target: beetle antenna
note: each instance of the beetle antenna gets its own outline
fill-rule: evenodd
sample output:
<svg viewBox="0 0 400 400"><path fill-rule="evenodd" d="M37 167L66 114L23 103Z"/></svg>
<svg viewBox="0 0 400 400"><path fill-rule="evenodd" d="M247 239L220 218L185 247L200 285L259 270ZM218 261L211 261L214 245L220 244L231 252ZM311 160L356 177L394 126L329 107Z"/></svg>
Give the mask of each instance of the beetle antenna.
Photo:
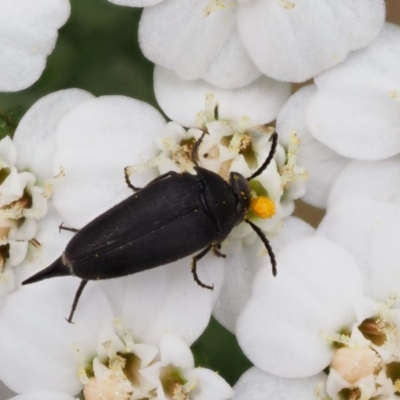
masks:
<svg viewBox="0 0 400 400"><path fill-rule="evenodd" d="M277 132L274 132L270 139L272 139L272 142L270 151L267 158L266 159L259 169L253 173L250 177L246 178L248 182L249 181L260 175L267 167L269 165L273 158L277 147L278 141L278 136Z"/></svg>
<svg viewBox="0 0 400 400"><path fill-rule="evenodd" d="M275 255L269 242L265 235L259 227L249 220L245 218L245 222L248 223L257 234L260 238L264 244L268 252L270 259L271 262L273 275L276 276L277 274L277 265Z"/></svg>
<svg viewBox="0 0 400 400"><path fill-rule="evenodd" d="M66 321L72 324L72 319L77 306L78 302L83 291L83 290L88 282L88 280L82 280L75 295L75 297L72 305L70 314L68 318Z"/></svg>
<svg viewBox="0 0 400 400"><path fill-rule="evenodd" d="M191 158L196 167L199 167L198 162L198 151L201 144L206 134L208 134L208 132L204 131L200 137L195 143L193 146L191 154Z"/></svg>

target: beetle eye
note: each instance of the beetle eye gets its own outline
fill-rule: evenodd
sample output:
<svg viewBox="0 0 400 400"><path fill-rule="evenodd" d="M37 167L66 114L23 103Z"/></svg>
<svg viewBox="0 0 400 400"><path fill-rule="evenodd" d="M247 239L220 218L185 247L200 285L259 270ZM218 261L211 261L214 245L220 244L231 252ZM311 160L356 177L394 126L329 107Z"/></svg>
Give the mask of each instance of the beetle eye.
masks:
<svg viewBox="0 0 400 400"><path fill-rule="evenodd" d="M252 212L260 218L263 219L267 219L272 217L275 215L276 209L275 202L269 198L264 196L260 196L252 199L250 204L250 208Z"/></svg>

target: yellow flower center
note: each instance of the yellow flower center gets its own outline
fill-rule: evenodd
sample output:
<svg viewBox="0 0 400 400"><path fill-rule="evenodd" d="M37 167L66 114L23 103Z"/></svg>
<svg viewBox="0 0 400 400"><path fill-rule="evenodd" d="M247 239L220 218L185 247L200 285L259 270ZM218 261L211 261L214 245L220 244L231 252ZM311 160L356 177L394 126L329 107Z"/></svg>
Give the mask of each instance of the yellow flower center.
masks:
<svg viewBox="0 0 400 400"><path fill-rule="evenodd" d="M258 196L260 197L256 197L251 200L250 208L252 212L260 218L262 219L266 219L270 218L275 215L276 209L275 202L272 200L268 198L263 196Z"/></svg>

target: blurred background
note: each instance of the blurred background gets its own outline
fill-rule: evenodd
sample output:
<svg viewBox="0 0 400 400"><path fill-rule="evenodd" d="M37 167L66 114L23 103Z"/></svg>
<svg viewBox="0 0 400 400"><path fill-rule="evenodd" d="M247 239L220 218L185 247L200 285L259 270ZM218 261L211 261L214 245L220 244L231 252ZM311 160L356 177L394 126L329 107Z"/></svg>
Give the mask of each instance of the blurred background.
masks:
<svg viewBox="0 0 400 400"><path fill-rule="evenodd" d="M142 9L116 6L105 0L70 0L72 8L71 16L65 26L60 30L55 50L48 58L47 66L41 78L31 87L23 91L12 93L0 93L0 139L6 135L12 135L20 119L33 103L48 93L67 88L78 88L86 90L97 96L113 94L125 95L148 102L158 108L154 95L152 85L153 65L142 56L137 40L138 24ZM203 335L192 347L197 364L218 371L230 384L234 384L241 374L251 366L238 347L235 337L213 320ZM318 224L324 212L298 201L296 208L296 214L314 225ZM386 0L387 8L387 20L400 25L400 0ZM14 395L0 383L0 400L7 400ZM303 85L293 85L294 91Z"/></svg>

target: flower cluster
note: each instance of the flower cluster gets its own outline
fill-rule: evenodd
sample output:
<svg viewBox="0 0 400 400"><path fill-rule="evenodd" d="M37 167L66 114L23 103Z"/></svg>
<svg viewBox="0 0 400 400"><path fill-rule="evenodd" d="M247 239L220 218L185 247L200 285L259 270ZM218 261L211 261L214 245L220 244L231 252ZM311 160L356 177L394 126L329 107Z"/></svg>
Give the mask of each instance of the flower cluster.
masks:
<svg viewBox="0 0 400 400"><path fill-rule="evenodd" d="M29 248L38 249L41 245L35 238L37 230L37 221L44 217L47 211L47 199L51 187L42 187L32 172L19 172L16 166L17 148L10 138L6 137L0 141L0 230L1 234L0 243L0 305L4 300L5 296L13 290L15 286L13 267L22 263L28 255Z"/></svg>
<svg viewBox="0 0 400 400"><path fill-rule="evenodd" d="M13 136L0 140L0 379L17 394L14 400L228 400L262 400L273 397L327 400L392 400L400 394L400 135L400 26L384 22L384 0L324 1L292 0L109 0L119 5L144 8L138 29L140 46L145 56L154 62L154 94L167 119L150 104L120 95L97 97L81 89L65 89L42 97L23 116ZM74 276L73 263L63 252L73 233L132 194L132 188L145 186L171 172L183 176L200 175L205 168L232 191L240 218L222 243L212 242L199 250L196 273L193 254L157 268L139 267L134 254L124 253L136 273L122 278L99 280L97 274L81 281L64 273L28 286L23 281L60 259L67 272ZM58 30L71 13L68 0L31 0L27 8L18 0L4 0L0 20L10 34L0 38L5 56L0 61L0 91L14 91L31 85L43 71L46 57L53 49ZM190 346L202 335L212 316L237 337L240 347L253 365L231 389L223 374L196 365ZM327 211L316 229L294 215L297 199ZM199 202L219 233L226 230L208 206L203 180ZM235 193L232 176L240 176L249 188ZM313 77L313 81L292 94L290 82L302 82ZM171 200L161 192L145 210ZM168 237L169 243L191 241L190 231L179 237ZM240 198L248 194L248 209L240 210ZM64 321L73 306L74 325ZM113 238L98 238L107 250ZM114 278L114 264L107 273Z"/></svg>

